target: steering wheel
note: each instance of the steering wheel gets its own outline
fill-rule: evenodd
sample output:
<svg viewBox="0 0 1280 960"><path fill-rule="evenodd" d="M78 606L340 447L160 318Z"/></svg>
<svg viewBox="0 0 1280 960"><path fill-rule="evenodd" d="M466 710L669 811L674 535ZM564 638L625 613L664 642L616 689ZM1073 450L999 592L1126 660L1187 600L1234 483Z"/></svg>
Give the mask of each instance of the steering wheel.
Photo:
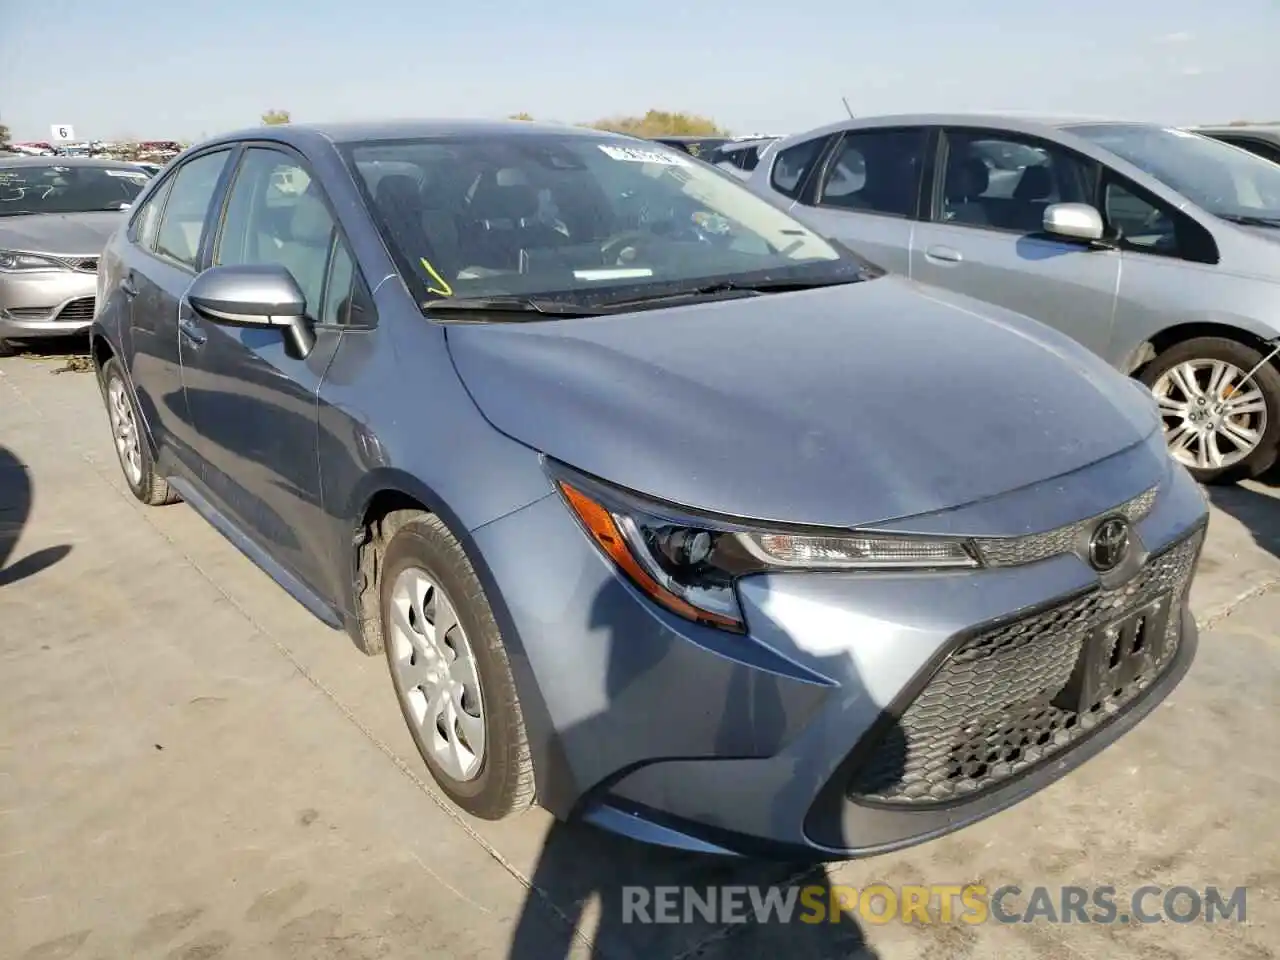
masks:
<svg viewBox="0 0 1280 960"><path fill-rule="evenodd" d="M619 232L611 236L602 242L600 249L602 257L606 264L618 265L622 255L628 244L633 244L632 249L652 242L654 238L652 234L646 231L632 229Z"/></svg>

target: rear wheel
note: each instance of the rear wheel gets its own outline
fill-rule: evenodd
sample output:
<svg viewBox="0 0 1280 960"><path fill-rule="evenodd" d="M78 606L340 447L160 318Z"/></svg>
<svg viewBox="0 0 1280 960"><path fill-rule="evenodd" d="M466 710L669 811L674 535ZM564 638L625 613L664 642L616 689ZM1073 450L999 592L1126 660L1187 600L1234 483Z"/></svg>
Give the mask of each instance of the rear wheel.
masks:
<svg viewBox="0 0 1280 960"><path fill-rule="evenodd" d="M1150 387L1158 402L1170 453L1202 483L1226 483L1258 476L1270 468L1280 454L1280 373L1272 363L1261 364L1266 355L1237 341L1207 336L1180 343L1156 357L1139 376Z"/></svg>
<svg viewBox="0 0 1280 960"><path fill-rule="evenodd" d="M389 541L379 575L379 593L384 647L397 697L414 740L435 781L454 803L474 816L494 821L529 807L534 797L533 769L523 718L505 647L485 594L462 547L439 518L423 513L401 525Z"/></svg>
<svg viewBox="0 0 1280 960"><path fill-rule="evenodd" d="M138 500L148 505L161 505L175 502L178 498L171 490L166 480L157 474L148 443L142 429L142 420L134 404L119 363L114 357L102 367L102 386L112 433L112 438L123 474L130 490Z"/></svg>
<svg viewBox="0 0 1280 960"><path fill-rule="evenodd" d="M0 338L0 357L7 357L14 356L17 352L11 342Z"/></svg>

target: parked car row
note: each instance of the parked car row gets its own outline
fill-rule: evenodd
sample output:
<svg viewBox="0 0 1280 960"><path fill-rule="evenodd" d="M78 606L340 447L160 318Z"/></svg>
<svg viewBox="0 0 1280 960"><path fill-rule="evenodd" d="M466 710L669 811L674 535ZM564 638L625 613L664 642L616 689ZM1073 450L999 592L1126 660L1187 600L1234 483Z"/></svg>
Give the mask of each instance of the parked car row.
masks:
<svg viewBox="0 0 1280 960"><path fill-rule="evenodd" d="M953 135L921 119L885 135L880 129L832 129L767 150L756 171L795 216L733 178L675 148L585 129L525 123L291 124L214 137L173 161L121 216L98 265L98 309L90 333L112 437L125 480L140 502L186 501L321 621L345 632L367 654L385 655L396 699L425 763L443 792L475 816L500 819L535 802L646 842L704 851L829 859L899 848L956 829L1035 793L1148 715L1184 674L1195 654L1196 623L1186 607L1207 520L1206 502L1190 475L1167 454L1158 407L1150 392L1078 341L1028 317L911 279L912 235L938 203L958 230L982 212L1004 226L989 235L1003 243L1025 218L1028 199L1056 232L1023 255L1054 281L1053 270L1093 256L1098 270L1164 235L1160 220L1127 244L1102 234L1089 242L1105 209L1062 206L1087 188L1087 169L1055 164L1048 188L1021 186L1039 142L963 166L973 177L955 194L941 187ZM876 203L874 215L899 225L907 253L872 232L802 218ZM936 241L982 264L985 231ZM1084 136L1069 142L1099 170L1105 165ZM896 276L853 251L864 246Z"/></svg>
<svg viewBox="0 0 1280 960"><path fill-rule="evenodd" d="M1203 482L1225 481L1262 474L1280 453L1280 177L1280 166L1216 139L1149 124L923 115L850 120L775 141L749 177L749 186L826 237L839 240L892 272L1033 317L1067 334L1154 391L1172 455ZM1237 127L1214 135L1245 139L1260 135Z"/></svg>

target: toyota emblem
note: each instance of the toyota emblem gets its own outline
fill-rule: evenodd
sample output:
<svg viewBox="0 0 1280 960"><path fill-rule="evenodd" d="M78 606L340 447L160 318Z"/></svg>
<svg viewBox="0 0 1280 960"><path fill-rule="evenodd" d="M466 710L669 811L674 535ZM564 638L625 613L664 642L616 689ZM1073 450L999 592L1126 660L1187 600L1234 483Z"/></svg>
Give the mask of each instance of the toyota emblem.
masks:
<svg viewBox="0 0 1280 960"><path fill-rule="evenodd" d="M1102 521L1095 529L1089 542L1088 555L1090 563L1098 572L1106 572L1114 569L1122 563L1128 554L1130 543L1130 527L1128 521L1118 516Z"/></svg>

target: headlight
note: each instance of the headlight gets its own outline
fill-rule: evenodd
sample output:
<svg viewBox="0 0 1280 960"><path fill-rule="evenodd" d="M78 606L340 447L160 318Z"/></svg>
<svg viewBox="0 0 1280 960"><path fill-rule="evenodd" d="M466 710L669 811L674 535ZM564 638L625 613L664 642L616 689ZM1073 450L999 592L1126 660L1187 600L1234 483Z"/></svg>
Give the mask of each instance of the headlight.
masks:
<svg viewBox="0 0 1280 960"><path fill-rule="evenodd" d="M21 252L0 250L0 271L13 272L64 270L70 269L64 264L49 258Z"/></svg>
<svg viewBox="0 0 1280 960"><path fill-rule="evenodd" d="M633 584L662 606L686 619L738 633L746 629L735 586L740 577L772 571L930 569L980 566L974 551L966 541L926 537L840 531L789 530L745 521L699 516L676 506L650 501L548 461L548 470L569 508L598 547Z"/></svg>

